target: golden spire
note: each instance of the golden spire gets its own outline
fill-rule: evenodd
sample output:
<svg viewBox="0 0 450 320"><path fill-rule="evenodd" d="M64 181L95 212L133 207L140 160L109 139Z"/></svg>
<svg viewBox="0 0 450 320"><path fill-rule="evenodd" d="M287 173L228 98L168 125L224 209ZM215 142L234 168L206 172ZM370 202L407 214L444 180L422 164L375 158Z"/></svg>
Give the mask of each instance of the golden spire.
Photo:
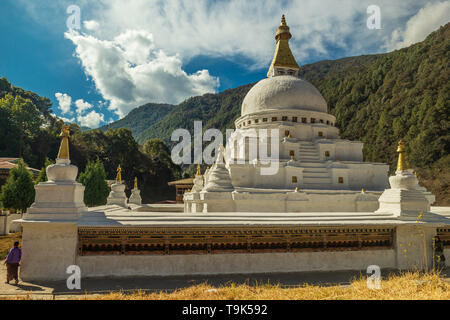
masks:
<svg viewBox="0 0 450 320"><path fill-rule="evenodd" d="M69 127L68 125L64 125L61 132L60 137L62 138L59 150L57 157L57 159L70 159L69 154L69 143L68 139L70 134Z"/></svg>
<svg viewBox="0 0 450 320"><path fill-rule="evenodd" d="M285 16L283 13L281 20L281 26L287 26L285 18Z"/></svg>
<svg viewBox="0 0 450 320"><path fill-rule="evenodd" d="M289 28L286 23L285 15L282 14L281 23L277 30L275 38L277 42L275 53L270 67L267 76L271 77L273 73L273 69L276 67L282 67L296 70L300 69L290 49L289 44L289 40L292 36Z"/></svg>
<svg viewBox="0 0 450 320"><path fill-rule="evenodd" d="M134 189L138 189L138 181L137 177L135 177L134 182Z"/></svg>
<svg viewBox="0 0 450 320"><path fill-rule="evenodd" d="M119 163L117 170L116 182L117 182L121 183L122 181L121 172L122 170Z"/></svg>
<svg viewBox="0 0 450 320"><path fill-rule="evenodd" d="M200 164L199 163L197 167L197 171L196 175L201 175L201 169Z"/></svg>
<svg viewBox="0 0 450 320"><path fill-rule="evenodd" d="M404 144L402 140L401 139L398 143L398 147L397 150L398 154L397 171L400 171L407 170L406 157L405 151Z"/></svg>

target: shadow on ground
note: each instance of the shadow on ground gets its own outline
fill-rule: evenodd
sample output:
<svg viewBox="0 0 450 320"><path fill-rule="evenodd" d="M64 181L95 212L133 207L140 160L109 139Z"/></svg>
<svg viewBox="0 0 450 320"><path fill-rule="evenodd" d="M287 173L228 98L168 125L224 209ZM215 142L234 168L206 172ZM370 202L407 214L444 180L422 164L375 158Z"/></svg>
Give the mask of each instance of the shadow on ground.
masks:
<svg viewBox="0 0 450 320"><path fill-rule="evenodd" d="M53 294L74 294L97 293L107 293L114 291L133 292L137 290L141 290L146 292L163 291L171 291L203 283L216 287L229 284L229 283L254 285L270 284L274 285L279 284L283 287L291 287L305 285L319 285L323 286L342 285L342 286L349 285L354 278L358 279L362 276L367 277L366 271L337 271L335 272L315 272L293 273L267 274L224 275L198 276L146 277L122 277L92 278L82 279L81 284L81 290L68 290L65 282L61 281L57 282L34 282L35 285L53 288ZM392 274L398 274L398 271L390 270L382 270L382 277L385 278ZM443 277L450 278L450 267L443 273Z"/></svg>

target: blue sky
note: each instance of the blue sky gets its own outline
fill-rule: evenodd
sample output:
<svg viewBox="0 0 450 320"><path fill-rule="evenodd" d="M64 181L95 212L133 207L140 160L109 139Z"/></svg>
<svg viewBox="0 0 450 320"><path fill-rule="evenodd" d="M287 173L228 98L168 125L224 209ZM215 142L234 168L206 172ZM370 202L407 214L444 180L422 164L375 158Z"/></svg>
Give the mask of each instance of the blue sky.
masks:
<svg viewBox="0 0 450 320"><path fill-rule="evenodd" d="M387 52L422 40L428 34L450 20L450 1L336 1L274 1L270 0L250 1L229 0L225 1L176 1L117 0L101 1L65 1L1 0L0 5L0 77L6 77L12 84L51 98L55 115L84 126L97 127L125 116L133 108L148 102L178 103L189 97L209 92L218 92L264 78L275 47L274 34L282 13L286 14L287 21L293 35L291 47L299 64L306 64L325 59L335 59L348 56ZM369 4L377 4L380 9L381 29L367 29L368 9ZM69 31L66 22L72 16L65 11L71 4L80 7L80 28Z"/></svg>

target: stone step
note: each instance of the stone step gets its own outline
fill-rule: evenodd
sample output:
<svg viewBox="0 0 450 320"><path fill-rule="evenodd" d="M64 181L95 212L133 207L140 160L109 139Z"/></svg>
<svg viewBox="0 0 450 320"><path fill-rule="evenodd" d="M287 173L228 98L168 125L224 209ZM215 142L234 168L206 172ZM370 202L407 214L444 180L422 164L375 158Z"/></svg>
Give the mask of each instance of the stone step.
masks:
<svg viewBox="0 0 450 320"><path fill-rule="evenodd" d="M304 176L303 183L305 185L312 185L317 184L315 185L326 184L331 184L331 178L322 178L318 177L310 178L305 178Z"/></svg>
<svg viewBox="0 0 450 320"><path fill-rule="evenodd" d="M318 154L314 152L315 153L303 152L299 152L299 155L302 156L302 155L307 156L319 156Z"/></svg>
<svg viewBox="0 0 450 320"><path fill-rule="evenodd" d="M315 156L300 156L299 159L301 161L307 161L314 160L319 161L320 159L319 157Z"/></svg>
<svg viewBox="0 0 450 320"><path fill-rule="evenodd" d="M303 177L306 178L316 178L314 177L323 178L330 178L329 173L327 172L307 172L303 171Z"/></svg>
<svg viewBox="0 0 450 320"><path fill-rule="evenodd" d="M301 183L305 186L315 187L319 187L325 185L332 185L332 180L330 179L322 179L324 180L319 182L319 181L315 179L315 180L308 179L304 179L303 183Z"/></svg>
<svg viewBox="0 0 450 320"><path fill-rule="evenodd" d="M318 154L318 152L314 151L304 151L300 150L299 153L300 154Z"/></svg>
<svg viewBox="0 0 450 320"><path fill-rule="evenodd" d="M316 153L300 153L299 156L313 156L318 157L318 154Z"/></svg>
<svg viewBox="0 0 450 320"><path fill-rule="evenodd" d="M302 149L302 148L309 149L316 149L316 146L312 145L300 145L299 148Z"/></svg>
<svg viewBox="0 0 450 320"><path fill-rule="evenodd" d="M301 153L303 151L310 152L317 152L317 149L315 148L298 148L298 149Z"/></svg>
<svg viewBox="0 0 450 320"><path fill-rule="evenodd" d="M307 168L322 168L326 169L326 167L324 163L320 161L300 161L301 168L302 167L306 169Z"/></svg>
<svg viewBox="0 0 450 320"><path fill-rule="evenodd" d="M334 189L334 187L330 184L303 184L299 187L301 192L302 189L307 189L305 190L311 189L316 190L320 190L324 188L330 189Z"/></svg>
<svg viewBox="0 0 450 320"><path fill-rule="evenodd" d="M313 174L317 173L324 174L328 174L328 170L325 168L313 167L315 168L304 168L303 170L303 174L307 173L308 174Z"/></svg>

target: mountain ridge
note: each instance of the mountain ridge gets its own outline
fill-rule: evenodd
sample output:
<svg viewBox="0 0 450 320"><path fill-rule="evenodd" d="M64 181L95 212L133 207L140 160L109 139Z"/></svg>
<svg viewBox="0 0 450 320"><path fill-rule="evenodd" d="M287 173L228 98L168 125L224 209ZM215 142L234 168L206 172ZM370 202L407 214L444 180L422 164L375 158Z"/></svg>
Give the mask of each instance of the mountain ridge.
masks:
<svg viewBox="0 0 450 320"><path fill-rule="evenodd" d="M128 129L132 132L133 136L135 136L150 126L158 122L159 120L172 111L175 106L170 104L152 103L147 103L131 110L129 114L125 117L117 121L103 126L98 129L105 131L109 129L113 129L124 128Z"/></svg>

